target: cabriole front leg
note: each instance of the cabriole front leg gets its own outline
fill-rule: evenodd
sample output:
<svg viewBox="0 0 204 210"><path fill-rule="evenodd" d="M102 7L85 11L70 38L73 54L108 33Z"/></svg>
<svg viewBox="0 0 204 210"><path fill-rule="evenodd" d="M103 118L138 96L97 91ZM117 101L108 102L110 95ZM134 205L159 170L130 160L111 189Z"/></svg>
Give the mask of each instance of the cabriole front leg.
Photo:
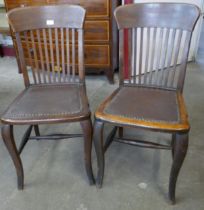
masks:
<svg viewBox="0 0 204 210"><path fill-rule="evenodd" d="M178 176L180 170L186 155L188 147L188 133L179 133L174 135L174 142L172 146L174 147L172 151L173 151L173 161L170 175L169 186L169 198L173 205L175 202L175 197L176 183Z"/></svg>
<svg viewBox="0 0 204 210"><path fill-rule="evenodd" d="M103 187L102 186L103 179L104 173L104 155L103 138L103 131L104 123L102 121L96 120L95 121L94 128L94 132L93 139L96 153L97 159L97 164L98 168L96 182L96 186L99 188Z"/></svg>
<svg viewBox="0 0 204 210"><path fill-rule="evenodd" d="M16 170L17 175L17 179L18 189L21 190L23 189L24 185L24 175L22 163L17 149L16 146L14 139L13 132L13 126L11 125L4 125L2 128L2 137L5 144L12 159Z"/></svg>
<svg viewBox="0 0 204 210"><path fill-rule="evenodd" d="M92 169L91 158L92 142L92 135L93 131L92 126L91 119L89 119L84 121L83 121L80 123L83 131L84 137L84 153L85 165L86 171L89 181L90 185L94 184L95 183Z"/></svg>

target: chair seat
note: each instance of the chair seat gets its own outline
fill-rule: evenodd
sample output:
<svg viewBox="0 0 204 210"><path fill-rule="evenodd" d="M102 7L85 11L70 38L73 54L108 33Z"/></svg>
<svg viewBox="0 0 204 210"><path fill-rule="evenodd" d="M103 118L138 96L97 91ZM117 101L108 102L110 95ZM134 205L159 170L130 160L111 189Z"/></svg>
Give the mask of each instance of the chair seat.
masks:
<svg viewBox="0 0 204 210"><path fill-rule="evenodd" d="M189 129L189 125L186 111L183 98L180 93L171 90L167 90L152 88L123 86L115 91L110 97L103 102L96 112L96 118L115 123L121 124L141 127L148 128L166 130L179 130L183 131Z"/></svg>
<svg viewBox="0 0 204 210"><path fill-rule="evenodd" d="M52 84L50 85L34 85L29 87L22 92L14 101L3 115L2 114L1 121L4 123L20 124L41 123L45 123L73 121L88 117L90 116L89 108L85 93L84 86L80 84Z"/></svg>

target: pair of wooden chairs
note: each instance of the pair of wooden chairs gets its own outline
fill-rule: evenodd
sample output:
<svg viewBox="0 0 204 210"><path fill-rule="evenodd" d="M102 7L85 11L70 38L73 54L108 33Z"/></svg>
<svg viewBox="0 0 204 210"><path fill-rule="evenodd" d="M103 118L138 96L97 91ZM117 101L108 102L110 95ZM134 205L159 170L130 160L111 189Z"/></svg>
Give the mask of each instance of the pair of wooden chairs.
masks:
<svg viewBox="0 0 204 210"><path fill-rule="evenodd" d="M192 32L201 12L197 7L189 4L149 3L122 6L115 10L115 15L120 33L120 87L100 105L95 114L95 121L93 139L96 151L98 164L98 172L96 180L96 185L101 188L104 172L104 153L113 140L134 145L165 149L172 148L173 161L169 184L169 199L175 203L175 189L177 177L187 151L189 124L182 94L190 43ZM15 35L21 69L24 79L25 89L14 101L2 116L2 137L15 165L18 179L18 188L23 190L24 180L23 168L20 155L25 145L29 139L55 139L77 137L81 136L76 134L56 134L45 136L41 135L38 126L42 124L67 123L79 121L83 130L85 166L90 185L95 183L91 166L92 132L91 114L86 93L84 69L83 32L83 26L85 15L85 10L79 6L67 5L33 7L14 9L7 14L12 30ZM158 131L172 133L172 142L171 146L125 138L123 134L123 127L136 127ZM13 125L29 125L18 150L14 140L13 131ZM114 128L103 145L103 129L104 123L113 124ZM124 35L129 39L128 45L124 45ZM119 130L119 138L114 138L117 130ZM30 135L34 128L35 136Z"/></svg>

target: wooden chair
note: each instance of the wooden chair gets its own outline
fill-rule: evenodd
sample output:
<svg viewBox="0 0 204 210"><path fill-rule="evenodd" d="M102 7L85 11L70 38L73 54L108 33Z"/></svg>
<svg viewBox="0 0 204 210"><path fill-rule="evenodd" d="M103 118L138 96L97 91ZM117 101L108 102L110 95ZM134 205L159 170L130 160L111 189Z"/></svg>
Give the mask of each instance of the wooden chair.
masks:
<svg viewBox="0 0 204 210"><path fill-rule="evenodd" d="M190 128L182 94L190 43L192 32L199 17L200 11L196 6L188 4L164 3L144 3L140 4L133 4L118 7L115 11L115 15L119 30L120 36L120 47L119 54L120 62L120 87L100 105L95 113L95 117L94 134L93 139L97 155L98 165L98 172L96 180L96 185L101 188L104 174L104 153L113 140L123 143L151 148L172 149L173 161L170 175L169 186L169 197L173 204L175 201L175 189L177 177L187 151L188 143L188 133ZM123 132L123 127L135 127L148 130L171 133L172 135L172 144L170 145L125 138ZM115 126L109 135L103 146L103 131L104 123L108 123ZM129 46L123 46L123 35L128 33ZM117 130L119 130L119 138L114 138Z"/></svg>
<svg viewBox="0 0 204 210"><path fill-rule="evenodd" d="M2 137L14 163L16 169L18 181L18 188L23 190L24 182L24 177L23 168L20 155L26 143L30 139L47 139L51 140L56 139L62 139L83 136L84 140L85 166L90 184L94 184L91 162L92 126L90 117L91 113L89 109L85 85L83 38L83 27L85 15L85 11L81 6L65 5L49 6L31 7L14 9L8 13L8 19L14 34L15 34L18 53L20 59L21 69L24 79L25 89L13 102L2 116L1 120L3 124L2 131ZM73 122L80 122L84 134L54 134L46 136L40 135L38 124L70 123ZM13 125L30 125L24 135L19 149L16 148L13 133ZM30 136L33 128L37 136ZM24 54L28 55L29 59L25 61ZM56 57L52 56L56 53Z"/></svg>

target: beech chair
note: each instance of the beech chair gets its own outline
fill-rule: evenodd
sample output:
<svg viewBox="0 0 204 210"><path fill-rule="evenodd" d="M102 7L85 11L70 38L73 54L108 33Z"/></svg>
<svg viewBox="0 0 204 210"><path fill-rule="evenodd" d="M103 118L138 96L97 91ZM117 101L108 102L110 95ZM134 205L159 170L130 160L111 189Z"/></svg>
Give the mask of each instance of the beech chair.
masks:
<svg viewBox="0 0 204 210"><path fill-rule="evenodd" d="M24 173L20 155L26 143L30 139L45 140L43 139L53 140L77 137L84 137L84 155L86 171L90 184L94 184L91 162L92 129L91 114L86 93L85 83L84 60L83 28L85 16L85 11L81 6L68 5L59 5L32 7L19 8L12 10L7 14L12 31L16 38L16 42L21 70L24 78L25 90L18 96L1 117L1 122L3 123L2 132L3 140L10 154L16 169L17 177L18 189L23 189L24 185ZM84 134L58 134L40 135L39 129L39 125L44 124L67 123L80 122ZM25 133L18 150L14 140L13 131L13 125L29 125ZM31 136L33 127L36 135ZM29 58L27 61L24 55Z"/></svg>
<svg viewBox="0 0 204 210"><path fill-rule="evenodd" d="M119 51L120 69L119 73L120 81L119 88L102 103L95 112L94 134L93 139L97 156L98 170L96 184L99 189L102 185L104 173L104 156L105 152L113 140L119 142L137 146L150 148L167 149L172 149L173 161L170 174L169 185L169 198L172 203L175 203L175 190L177 178L188 148L188 134L190 127L182 94L192 32L199 17L201 11L195 6L190 4L168 3L143 3L139 4L132 4L118 7L115 11L115 16L119 30L120 35ZM166 132L172 134L172 144L161 144L128 138L123 135L123 129L128 127L161 132ZM108 123L115 126L109 134L105 143L103 143L103 133L104 123ZM128 45L124 45L124 33L128 41ZM117 130L119 131L119 137L115 137Z"/></svg>

